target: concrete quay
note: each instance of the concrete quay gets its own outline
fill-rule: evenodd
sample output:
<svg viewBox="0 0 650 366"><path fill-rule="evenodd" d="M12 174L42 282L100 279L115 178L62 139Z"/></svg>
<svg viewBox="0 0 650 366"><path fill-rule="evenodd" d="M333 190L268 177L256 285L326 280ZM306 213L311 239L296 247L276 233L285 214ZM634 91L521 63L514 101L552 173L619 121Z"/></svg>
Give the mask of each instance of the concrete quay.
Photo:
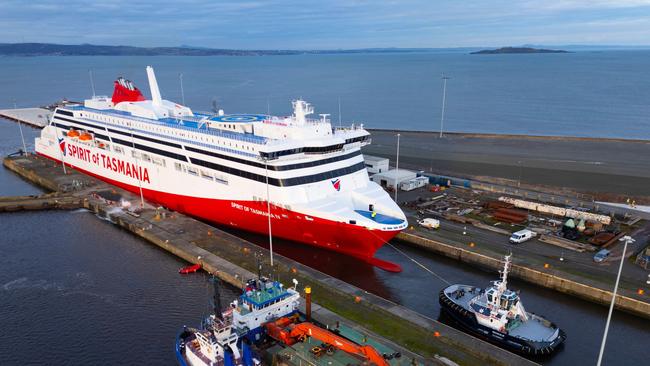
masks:
<svg viewBox="0 0 650 366"><path fill-rule="evenodd" d="M1 197L0 198L0 213L4 212L8 212L32 210L63 209L63 210L81 208L84 206L84 199L70 195L65 194L61 195L57 193L36 196Z"/></svg>
<svg viewBox="0 0 650 366"><path fill-rule="evenodd" d="M183 215L147 204L143 209L134 211L125 209L116 203L120 200L105 197L118 197L131 203L131 207L139 205L139 197L70 169L64 176L61 166L46 159L34 156L5 158L4 165L24 178L51 191L67 192L76 197L82 198L84 207L136 235L192 263L200 262L207 271L213 273L229 284L240 287L243 280L254 277L259 261L268 264L268 251L207 224ZM296 278L302 285L311 285L313 292L313 300L319 307L316 317L328 325L336 320L362 330L394 347L400 346L403 356L400 364L408 365L413 357L421 364L445 364L437 357L442 356L458 364L475 365L529 365L534 363L399 305L374 295L289 259L276 254L273 270L266 264L263 274L273 273L273 277L290 284L292 278Z"/></svg>
<svg viewBox="0 0 650 366"><path fill-rule="evenodd" d="M45 127L48 123L52 115L52 111L44 108L22 108L20 109L10 109L0 110L0 117L4 118L29 125L35 127L41 128Z"/></svg>
<svg viewBox="0 0 650 366"><path fill-rule="evenodd" d="M579 279L562 276L550 269L534 269L517 263L515 258L510 275L514 277L536 285L544 287L584 299L596 303L608 306L611 301L613 293L595 285L582 283ZM405 232L398 234L397 239L405 244L413 246L475 266L496 271L500 270L503 265L501 257L497 257L487 251L481 251L466 244L445 242ZM650 303L624 295L621 290L617 295L615 303L616 308L634 315L650 319Z"/></svg>

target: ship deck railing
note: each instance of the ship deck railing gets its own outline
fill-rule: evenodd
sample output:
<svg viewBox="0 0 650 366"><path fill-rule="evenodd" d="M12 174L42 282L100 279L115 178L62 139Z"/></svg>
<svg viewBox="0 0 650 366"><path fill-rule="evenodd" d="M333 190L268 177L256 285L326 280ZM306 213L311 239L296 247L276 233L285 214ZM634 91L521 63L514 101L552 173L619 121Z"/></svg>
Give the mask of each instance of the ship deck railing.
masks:
<svg viewBox="0 0 650 366"><path fill-rule="evenodd" d="M80 110L89 110L96 113L111 115L118 117L127 117L133 120L146 123L163 126L176 128L190 132L198 132L215 136L262 145L268 145L271 140L252 134L248 134L233 132L223 131L209 128L206 123L204 127L199 127L201 119L195 118L191 120L183 118L174 118L172 117L156 120L135 116L128 112L112 110L108 111L91 108L80 105L75 106L69 106L65 109ZM196 127L188 127L179 123L183 121L196 124ZM117 127L125 128L125 126L102 121L105 124ZM143 131L149 133L149 131Z"/></svg>

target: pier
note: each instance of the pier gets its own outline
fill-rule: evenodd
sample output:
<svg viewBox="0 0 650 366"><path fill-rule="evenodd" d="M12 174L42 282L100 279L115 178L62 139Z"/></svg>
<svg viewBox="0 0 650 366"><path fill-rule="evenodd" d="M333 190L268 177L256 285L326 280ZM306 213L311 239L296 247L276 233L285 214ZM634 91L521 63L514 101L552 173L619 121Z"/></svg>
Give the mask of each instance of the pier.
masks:
<svg viewBox="0 0 650 366"><path fill-rule="evenodd" d="M83 207L157 246L191 263L200 262L207 271L214 274L233 286L241 287L242 281L255 276L258 260L268 264L268 252L262 248L197 220L147 203L141 210L139 197L68 168L65 175L60 165L41 157L29 155L5 158L3 162L4 166L29 181L51 191L81 200ZM311 285L313 293L315 317L324 323L331 324L336 321L368 334L379 342L401 351L404 356L400 362L406 366L413 358L421 364L448 364L446 358L458 364L528 365L534 363L406 308L372 294L282 256L275 254L276 264L272 270L267 264L263 269L264 274L270 273L284 283L290 283L294 277L303 285ZM49 199L35 196L34 203L39 199Z"/></svg>
<svg viewBox="0 0 650 366"><path fill-rule="evenodd" d="M53 112L44 108L21 108L19 109L10 109L0 110L0 117L26 124L31 126L40 128L45 127L48 123Z"/></svg>

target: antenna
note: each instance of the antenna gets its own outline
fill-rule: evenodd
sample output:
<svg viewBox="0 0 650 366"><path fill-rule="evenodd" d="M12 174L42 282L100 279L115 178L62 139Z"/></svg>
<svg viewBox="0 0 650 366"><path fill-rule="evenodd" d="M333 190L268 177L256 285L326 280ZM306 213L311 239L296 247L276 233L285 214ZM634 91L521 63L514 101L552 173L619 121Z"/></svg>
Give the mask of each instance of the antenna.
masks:
<svg viewBox="0 0 650 366"><path fill-rule="evenodd" d="M93 98L96 96L95 87L93 77L92 69L90 69L88 70L89 74L89 77L91 85L92 90L92 94Z"/></svg>
<svg viewBox="0 0 650 366"><path fill-rule="evenodd" d="M213 285L213 311L216 317L219 319L223 320L222 307L221 303L220 290L220 283L219 279L215 276L213 275L210 279Z"/></svg>
<svg viewBox="0 0 650 366"><path fill-rule="evenodd" d="M267 98L267 116L271 117L270 116L270 101L268 97Z"/></svg>

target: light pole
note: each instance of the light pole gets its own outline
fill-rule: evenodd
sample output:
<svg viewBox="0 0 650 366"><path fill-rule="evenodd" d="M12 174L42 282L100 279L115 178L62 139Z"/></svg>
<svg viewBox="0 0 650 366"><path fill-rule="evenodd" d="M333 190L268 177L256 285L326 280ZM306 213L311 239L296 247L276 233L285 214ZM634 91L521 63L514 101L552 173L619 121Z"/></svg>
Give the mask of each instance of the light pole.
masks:
<svg viewBox="0 0 650 366"><path fill-rule="evenodd" d="M398 133L397 136L397 142L396 163L396 170L395 185L394 190L395 188L394 198L396 205L397 203L397 197L399 186L399 155L400 137L400 133Z"/></svg>
<svg viewBox="0 0 650 366"><path fill-rule="evenodd" d="M184 91L183 84L183 73L180 73L179 75L180 83L181 93L182 99L182 103L184 107L185 105Z"/></svg>
<svg viewBox="0 0 650 366"><path fill-rule="evenodd" d="M141 173L140 168L138 162L138 157L140 153L136 150L135 141L134 139L133 128L134 127L130 126L131 137L132 149L132 155L135 161L136 170L138 171L137 177L139 189L140 197L141 198L140 203L141 209L144 209L144 202L142 184L140 175Z"/></svg>
<svg viewBox="0 0 650 366"><path fill-rule="evenodd" d="M625 257L625 255L628 244L634 243L635 240L629 236L625 236L619 240L624 242L624 246L621 260L616 280L611 302L610 305L607 319L603 337L599 354L597 364L597 366L601 365L607 338L609 327L614 306L617 294L617 291L619 283Z"/></svg>
<svg viewBox="0 0 650 366"><path fill-rule="evenodd" d="M23 147L23 155L26 155L27 153L25 141L22 129L22 122L17 117L21 139ZM17 109L17 105L15 100L13 101L14 109L15 110Z"/></svg>
<svg viewBox="0 0 650 366"><path fill-rule="evenodd" d="M267 211L268 223L269 241L270 259L271 269L274 265L273 256L272 229L271 220L270 199L269 188L268 163L268 159L264 158L265 167L266 185L266 189Z"/></svg>
<svg viewBox="0 0 650 366"><path fill-rule="evenodd" d="M520 187L521 185L522 170L522 166L521 161L518 161L519 174L518 177L517 186Z"/></svg>
<svg viewBox="0 0 650 366"><path fill-rule="evenodd" d="M447 81L450 77L445 76L443 72L442 76L443 84L443 96L442 101L441 116L440 129L440 133L439 137L442 138L443 136L443 131L444 119L446 104L446 87Z"/></svg>

